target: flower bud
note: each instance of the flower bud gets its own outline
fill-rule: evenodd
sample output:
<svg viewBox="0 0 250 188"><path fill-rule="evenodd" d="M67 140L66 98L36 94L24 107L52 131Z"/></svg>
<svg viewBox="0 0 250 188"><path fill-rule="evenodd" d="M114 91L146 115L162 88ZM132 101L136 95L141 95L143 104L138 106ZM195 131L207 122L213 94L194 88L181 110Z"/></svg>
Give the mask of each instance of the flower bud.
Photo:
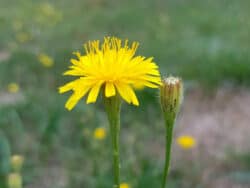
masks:
<svg viewBox="0 0 250 188"><path fill-rule="evenodd" d="M174 77L171 76L166 78L162 81L162 85L160 89L160 94L161 106L163 111L165 115L171 115L173 119L175 117L179 111L183 96L183 87L181 79Z"/></svg>
<svg viewBox="0 0 250 188"><path fill-rule="evenodd" d="M183 88L181 80L179 78L173 77L172 78L171 76L164 79L160 88L160 100L163 113L165 122L166 130L165 137L166 135L166 144L165 153L166 151L165 158L165 163L163 175L162 187L166 187L166 181L168 174L170 164L171 156L171 149L172 141L174 126L177 114L179 111L180 105L182 101L183 92Z"/></svg>
<svg viewBox="0 0 250 188"><path fill-rule="evenodd" d="M20 174L16 173L12 173L8 175L8 188L22 188L22 178Z"/></svg>
<svg viewBox="0 0 250 188"><path fill-rule="evenodd" d="M11 158L11 166L14 172L18 172L21 171L23 164L24 159L23 156L19 155L13 155Z"/></svg>

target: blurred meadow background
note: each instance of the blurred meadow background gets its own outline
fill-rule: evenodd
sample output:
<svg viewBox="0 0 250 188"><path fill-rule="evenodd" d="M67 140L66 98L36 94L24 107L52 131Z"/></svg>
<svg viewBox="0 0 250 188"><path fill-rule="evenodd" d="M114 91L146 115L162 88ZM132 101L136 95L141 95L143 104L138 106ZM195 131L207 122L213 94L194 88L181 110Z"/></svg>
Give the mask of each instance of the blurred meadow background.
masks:
<svg viewBox="0 0 250 188"><path fill-rule="evenodd" d="M171 169L168 184L169 188L245 188L250 187L250 59L250 1L246 0L89 0L53 0L49 1L35 0L0 0L0 188L5 188L4 178L13 172L10 162L12 156L22 156L24 160L23 169L18 173L23 177L23 188L110 188L113 180L112 173L110 136L108 123L101 101L93 105L88 105L82 100L73 111L69 112L63 107L69 95L59 95L57 88L73 78L63 77L62 74L70 64L69 60L74 57L73 52L78 50L82 52L82 44L89 40L98 39L102 40L104 36L116 36L140 42L138 54L154 57L155 62L159 65L162 76L175 75L183 78L185 86L185 99L175 128ZM121 176L124 188L156 188L160 186L161 175L164 159L164 127L159 105L157 91L145 90L137 92L141 104L138 108L124 104L122 108L121 131Z"/></svg>

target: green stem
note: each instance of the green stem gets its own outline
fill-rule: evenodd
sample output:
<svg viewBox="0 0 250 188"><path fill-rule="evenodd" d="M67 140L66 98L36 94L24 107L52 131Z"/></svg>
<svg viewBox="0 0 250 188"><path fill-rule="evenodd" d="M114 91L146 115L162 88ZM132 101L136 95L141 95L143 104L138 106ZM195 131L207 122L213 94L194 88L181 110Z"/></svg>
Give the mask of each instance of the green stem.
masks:
<svg viewBox="0 0 250 188"><path fill-rule="evenodd" d="M120 184L120 165L119 146L119 142L120 122L120 114L121 102L119 96L113 96L115 97L110 97L108 98L104 97L104 102L106 109L109 122L112 141L113 157L113 167L114 179L114 183L113 188L119 188Z"/></svg>
<svg viewBox="0 0 250 188"><path fill-rule="evenodd" d="M7 188L6 181L6 177L4 175L0 175L0 187L3 188L1 187L6 188Z"/></svg>
<svg viewBox="0 0 250 188"><path fill-rule="evenodd" d="M173 130L175 119L173 118L165 118L166 132L166 140L165 157L165 161L163 177L162 182L162 188L164 188L166 187L168 172L169 172L169 168L171 156L171 148L172 142Z"/></svg>

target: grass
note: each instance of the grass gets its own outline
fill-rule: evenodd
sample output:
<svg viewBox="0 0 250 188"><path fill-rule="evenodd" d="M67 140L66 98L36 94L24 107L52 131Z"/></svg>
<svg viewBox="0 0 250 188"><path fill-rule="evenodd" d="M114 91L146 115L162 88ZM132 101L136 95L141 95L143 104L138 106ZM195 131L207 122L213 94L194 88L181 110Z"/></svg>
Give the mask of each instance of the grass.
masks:
<svg viewBox="0 0 250 188"><path fill-rule="evenodd" d="M25 97L13 104L0 105L0 131L8 140L12 153L20 153L25 156L24 181L25 185L42 185L42 178L47 178L50 183L50 187L60 187L64 182L58 182L50 176L50 168L56 168L62 171L59 177L66 177L67 181L65 187L77 188L81 186L107 188L111 186L110 145L108 137L104 142L93 141L92 132L95 127L103 126L108 129L106 117L100 102L96 105L85 105L82 101L73 112L66 112L63 106L68 96L60 96L57 92L57 87L70 80L61 76L62 72L66 70L73 51L80 50L83 43L92 39L101 39L106 35L114 35L132 40L139 41L141 45L138 53L147 56L154 56L156 62L160 65L163 76L171 74L177 75L183 78L188 86L197 83L205 88L214 88L226 84L250 86L250 44L248 38L250 27L248 22L250 2L245 0L232 1L198 0L183 1L183 0L156 1L152 0L123 1L119 0L47 1L18 0L13 1L1 0L0 5L0 51L11 55L8 59L2 60L0 55L0 93L5 93L7 85L11 82L17 82L20 86L20 93ZM156 134L162 135L162 130L159 110L154 107L158 104L157 93L147 90L143 93L139 92L139 98L143 103L140 109L124 105L122 117L122 144L123 150L122 179L135 187L158 187L162 164L155 158L148 156L145 145L146 140L153 140ZM55 63L53 67L49 68L44 67L37 59L38 53L46 53L54 59ZM171 176L170 187L184 187L185 177L181 172L177 172ZM10 95L15 98L19 96Z"/></svg>

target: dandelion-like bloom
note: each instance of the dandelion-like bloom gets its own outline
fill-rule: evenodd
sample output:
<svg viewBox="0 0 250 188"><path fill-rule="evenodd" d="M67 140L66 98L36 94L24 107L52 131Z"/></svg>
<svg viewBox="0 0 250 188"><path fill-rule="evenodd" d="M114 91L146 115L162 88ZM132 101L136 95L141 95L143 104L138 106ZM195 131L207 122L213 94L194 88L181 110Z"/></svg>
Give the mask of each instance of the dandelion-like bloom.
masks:
<svg viewBox="0 0 250 188"><path fill-rule="evenodd" d="M28 33L22 32L20 32L16 34L16 38L18 42L23 43L25 43L31 40L32 38L32 36Z"/></svg>
<svg viewBox="0 0 250 188"><path fill-rule="evenodd" d="M23 165L24 159L24 157L20 155L13 155L11 158L11 166L15 172L17 172L21 171Z"/></svg>
<svg viewBox="0 0 250 188"><path fill-rule="evenodd" d="M115 37L105 37L102 46L98 40L90 42L84 45L86 54L82 55L78 52L76 53L77 59L71 59L72 66L69 66L70 70L66 71L64 75L78 76L79 78L59 88L59 92L62 93L73 90L73 94L66 103L65 107L70 111L78 102L78 101L88 93L87 103L95 103L101 88L103 89L105 98L111 97L118 94L128 103L138 106L139 102L135 94L134 89L144 87L157 88L161 83L160 74L158 70L158 66L153 62L153 58L146 58L142 56L134 56L139 44L134 41L130 47L127 39L124 43L119 39Z"/></svg>
<svg viewBox="0 0 250 188"><path fill-rule="evenodd" d="M48 68L53 66L54 65L54 61L53 58L43 53L42 53L38 55L38 59L41 64L45 67L49 67Z"/></svg>
<svg viewBox="0 0 250 188"><path fill-rule="evenodd" d="M194 147L195 147L196 143L195 137L194 139L192 136L184 135L186 136L181 136L177 138L177 142L181 148L186 149L190 149Z"/></svg>
<svg viewBox="0 0 250 188"><path fill-rule="evenodd" d="M8 92L13 93L17 93L19 90L19 85L18 84L13 82L13 83L8 84Z"/></svg>
<svg viewBox="0 0 250 188"><path fill-rule="evenodd" d="M18 173L12 173L8 175L8 181L7 179L8 187L9 188L22 188L22 176Z"/></svg>
<svg viewBox="0 0 250 188"><path fill-rule="evenodd" d="M121 183L119 188L130 188L129 184L125 183Z"/></svg>
<svg viewBox="0 0 250 188"><path fill-rule="evenodd" d="M93 137L97 140L101 140L105 139L106 135L106 130L104 128L98 127L100 128L96 128L93 133Z"/></svg>

